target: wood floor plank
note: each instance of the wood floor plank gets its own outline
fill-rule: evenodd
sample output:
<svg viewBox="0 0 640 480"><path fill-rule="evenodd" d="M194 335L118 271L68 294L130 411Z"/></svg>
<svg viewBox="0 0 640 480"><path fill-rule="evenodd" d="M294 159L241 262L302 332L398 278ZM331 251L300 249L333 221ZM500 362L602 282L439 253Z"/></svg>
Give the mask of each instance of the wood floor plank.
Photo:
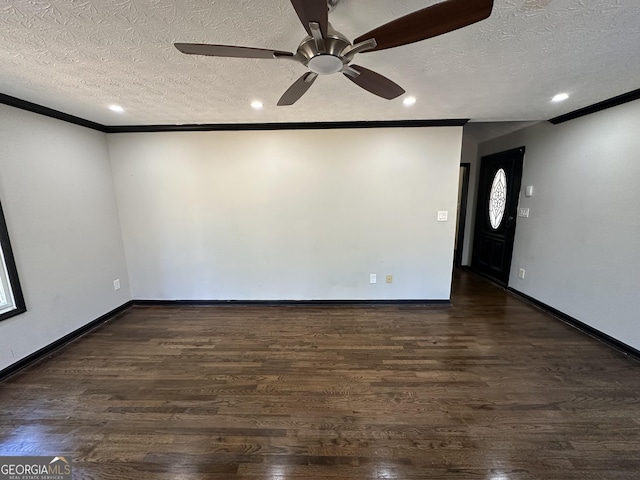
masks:
<svg viewBox="0 0 640 480"><path fill-rule="evenodd" d="M640 478L640 364L549 316L470 273L455 272L451 307L402 305L298 306L135 307L0 384L0 455L66 455L74 461L74 479L234 480L393 479L572 480L635 479Z"/></svg>

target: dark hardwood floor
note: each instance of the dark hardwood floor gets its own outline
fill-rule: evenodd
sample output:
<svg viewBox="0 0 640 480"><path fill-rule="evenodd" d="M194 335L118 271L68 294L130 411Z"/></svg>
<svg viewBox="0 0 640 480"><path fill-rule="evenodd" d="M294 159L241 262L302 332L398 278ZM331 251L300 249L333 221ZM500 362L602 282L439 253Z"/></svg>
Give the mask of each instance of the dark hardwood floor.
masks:
<svg viewBox="0 0 640 480"><path fill-rule="evenodd" d="M254 307L135 307L82 338L0 384L0 455L67 455L73 459L74 479L270 479L426 479L541 480L640 479L640 364L513 297L484 280L464 272L456 274L452 306Z"/></svg>

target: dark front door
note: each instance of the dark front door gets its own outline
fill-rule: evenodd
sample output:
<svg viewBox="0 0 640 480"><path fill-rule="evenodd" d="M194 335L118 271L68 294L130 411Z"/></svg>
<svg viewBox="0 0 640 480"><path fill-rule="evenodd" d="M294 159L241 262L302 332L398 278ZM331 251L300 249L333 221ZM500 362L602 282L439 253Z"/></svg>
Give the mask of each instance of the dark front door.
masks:
<svg viewBox="0 0 640 480"><path fill-rule="evenodd" d="M477 199L472 268L479 273L488 277L506 286L509 278L516 224L518 202L521 180L525 147L514 149L481 158L480 174Z"/></svg>

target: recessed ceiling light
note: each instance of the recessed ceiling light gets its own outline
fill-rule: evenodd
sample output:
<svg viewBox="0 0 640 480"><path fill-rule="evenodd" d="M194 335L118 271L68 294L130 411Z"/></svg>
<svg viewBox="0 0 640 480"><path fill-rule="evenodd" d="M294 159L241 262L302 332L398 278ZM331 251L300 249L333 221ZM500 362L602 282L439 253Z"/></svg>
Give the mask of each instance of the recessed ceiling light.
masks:
<svg viewBox="0 0 640 480"><path fill-rule="evenodd" d="M411 96L410 97L406 97L403 101L403 104L406 106L411 106L415 104L416 102L416 98Z"/></svg>
<svg viewBox="0 0 640 480"><path fill-rule="evenodd" d="M569 97L569 95L565 93L561 93L556 95L552 98L552 102L561 102L567 100Z"/></svg>
<svg viewBox="0 0 640 480"><path fill-rule="evenodd" d="M263 108L263 103L259 101L254 101L251 103L251 107L254 109L259 110Z"/></svg>
<svg viewBox="0 0 640 480"><path fill-rule="evenodd" d="M125 111L123 107L118 105L110 105L109 108L110 110L118 113L122 113Z"/></svg>

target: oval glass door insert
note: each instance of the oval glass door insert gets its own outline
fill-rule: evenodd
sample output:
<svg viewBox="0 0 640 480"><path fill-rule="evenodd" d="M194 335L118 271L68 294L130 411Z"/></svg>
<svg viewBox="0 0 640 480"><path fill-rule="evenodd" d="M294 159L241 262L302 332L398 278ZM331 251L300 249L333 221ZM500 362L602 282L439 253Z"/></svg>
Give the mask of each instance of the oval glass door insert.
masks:
<svg viewBox="0 0 640 480"><path fill-rule="evenodd" d="M489 196L489 219L491 227L496 231L501 225L506 207L507 189L507 183L506 172L501 167L496 173L493 180Z"/></svg>

